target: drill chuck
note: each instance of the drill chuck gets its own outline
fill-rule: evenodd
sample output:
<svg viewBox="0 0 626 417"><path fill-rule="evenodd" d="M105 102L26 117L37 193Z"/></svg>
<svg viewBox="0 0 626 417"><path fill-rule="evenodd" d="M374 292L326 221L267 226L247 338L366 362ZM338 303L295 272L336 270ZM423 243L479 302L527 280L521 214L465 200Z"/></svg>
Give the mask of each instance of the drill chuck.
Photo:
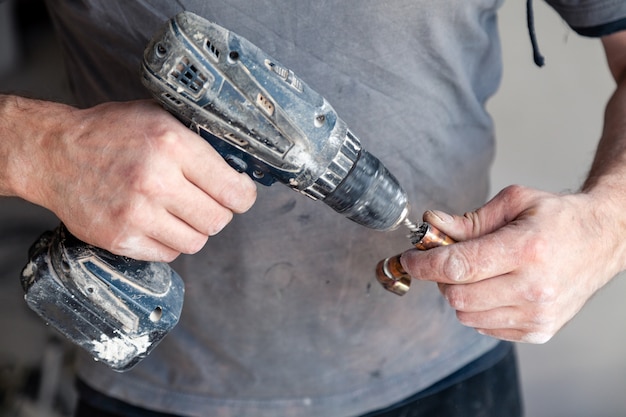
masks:
<svg viewBox="0 0 626 417"><path fill-rule="evenodd" d="M363 151L352 169L336 189L323 200L329 206L346 217L362 225L379 230L391 230L399 226L405 219L408 214L407 198L396 179L379 160L367 151Z"/></svg>

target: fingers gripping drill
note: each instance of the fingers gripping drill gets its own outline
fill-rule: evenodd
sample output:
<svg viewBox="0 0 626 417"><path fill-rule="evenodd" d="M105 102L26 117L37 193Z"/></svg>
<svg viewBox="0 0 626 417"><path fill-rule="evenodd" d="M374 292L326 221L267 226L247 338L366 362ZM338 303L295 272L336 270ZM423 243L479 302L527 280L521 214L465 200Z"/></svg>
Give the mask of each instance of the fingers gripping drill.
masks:
<svg viewBox="0 0 626 417"><path fill-rule="evenodd" d="M142 83L165 108L214 147L234 169L246 173L264 186L279 182L315 200L320 200L340 214L366 227L377 230L393 230L406 221L408 212L407 196L396 179L375 156L368 153L327 101L286 68L247 40L192 13L183 12L172 19L154 36L145 49L142 67ZM183 290L182 280L167 264L137 261L117 256L79 241L62 225L56 230L46 234L31 248L30 261L22 272L22 282L29 306L74 342L86 349L97 359L120 371L129 369L146 356L177 322L182 308ZM388 262L381 270L386 278L392 264Z"/></svg>

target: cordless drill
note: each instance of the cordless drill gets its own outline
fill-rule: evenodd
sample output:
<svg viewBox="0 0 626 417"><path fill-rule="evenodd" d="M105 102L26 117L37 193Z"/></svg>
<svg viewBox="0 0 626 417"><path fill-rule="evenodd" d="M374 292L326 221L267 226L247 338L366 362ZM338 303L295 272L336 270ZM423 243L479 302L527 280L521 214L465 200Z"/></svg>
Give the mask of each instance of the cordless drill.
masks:
<svg viewBox="0 0 626 417"><path fill-rule="evenodd" d="M320 200L342 215L368 228L384 231L394 229L406 221L408 211L407 196L396 179L378 159L363 149L361 143L323 97L314 91L291 71L245 39L192 13L184 12L174 17L154 36L145 49L142 67L142 82L157 100L178 119L212 145L232 167L265 186L279 182L315 200ZM151 351L176 324L182 308L184 293L183 281L167 264L138 261L118 256L80 241L61 224L55 231L45 233L31 248L30 259L22 273L22 283L28 305L72 341L87 350L98 360L119 371L129 370Z"/></svg>

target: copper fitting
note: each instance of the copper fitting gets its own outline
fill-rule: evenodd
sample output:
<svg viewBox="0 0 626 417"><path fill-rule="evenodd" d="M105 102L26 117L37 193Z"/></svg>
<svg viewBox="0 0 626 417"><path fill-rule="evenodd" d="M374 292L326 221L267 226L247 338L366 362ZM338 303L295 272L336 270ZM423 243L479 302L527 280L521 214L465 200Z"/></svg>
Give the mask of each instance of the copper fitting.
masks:
<svg viewBox="0 0 626 417"><path fill-rule="evenodd" d="M418 250L426 250L437 247L450 245L456 242L448 236L433 226L428 223L424 222L419 225L417 230L410 235L411 242Z"/></svg>
<svg viewBox="0 0 626 417"><path fill-rule="evenodd" d="M385 289L398 295L404 295L409 289L411 281L411 277L403 268L400 262L401 253L399 254L382 260L377 264L376 271L376 275L379 282Z"/></svg>
<svg viewBox="0 0 626 417"><path fill-rule="evenodd" d="M412 278L404 269L400 262L401 254L400 254L381 260L377 265L376 270L376 275L378 280L384 288L393 293L401 296L408 292ZM426 250L437 247L449 245L456 242L439 230L428 223L424 222L413 229L409 237L413 245L420 250Z"/></svg>

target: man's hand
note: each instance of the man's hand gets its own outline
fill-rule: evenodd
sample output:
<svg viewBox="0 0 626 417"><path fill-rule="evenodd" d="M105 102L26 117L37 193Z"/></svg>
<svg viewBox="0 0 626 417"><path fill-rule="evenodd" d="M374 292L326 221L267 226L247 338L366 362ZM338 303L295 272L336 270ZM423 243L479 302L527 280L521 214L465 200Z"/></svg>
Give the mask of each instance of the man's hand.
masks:
<svg viewBox="0 0 626 417"><path fill-rule="evenodd" d="M20 130L16 123L31 123L34 127L30 138L21 141L19 151L14 149L7 160L12 193L48 208L54 212L78 238L117 254L143 260L171 261L181 253L195 253L203 247L209 236L216 234L230 222L234 213L242 213L250 208L256 197L256 187L250 178L233 170L212 147L151 100L122 103L109 103L82 110L56 104L17 99L13 104L22 116L9 119L14 130Z"/></svg>
<svg viewBox="0 0 626 417"><path fill-rule="evenodd" d="M588 194L557 195L512 185L504 190L491 201L476 211L460 216L452 216L439 212L426 212L424 219L460 243L423 252L414 249L403 254L402 265L415 279L436 281L444 297L456 311L460 322L485 334L501 339L534 343L545 343L568 321L574 316L594 293L626 266L626 250L622 241L626 226L614 220L609 214L616 208L610 203Z"/></svg>
<svg viewBox="0 0 626 417"><path fill-rule="evenodd" d="M626 30L602 38L609 67L616 81L616 89L606 107L603 133L587 180L578 194L558 195L515 186L507 188L483 207L462 217L426 212L424 219L460 243L423 252L415 250L405 253L401 259L403 266L414 278L435 281L463 324L473 327L482 333L503 339L536 343L546 342L579 311L588 299L614 276L626 268L626 221L623 213L626 205Z"/></svg>

